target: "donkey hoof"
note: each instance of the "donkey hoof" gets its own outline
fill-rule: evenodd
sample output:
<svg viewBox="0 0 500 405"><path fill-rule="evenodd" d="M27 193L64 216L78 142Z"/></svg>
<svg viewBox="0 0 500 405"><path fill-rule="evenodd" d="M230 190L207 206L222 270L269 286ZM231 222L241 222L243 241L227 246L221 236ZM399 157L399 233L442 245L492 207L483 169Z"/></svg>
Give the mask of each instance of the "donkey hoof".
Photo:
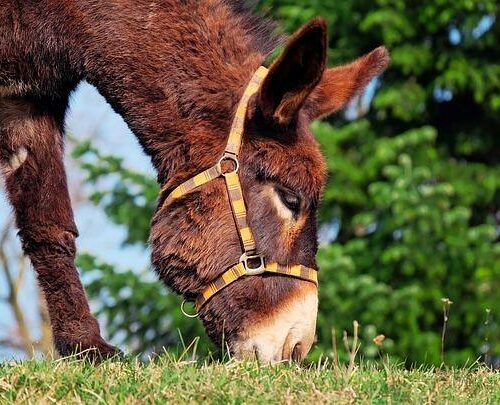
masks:
<svg viewBox="0 0 500 405"><path fill-rule="evenodd" d="M56 338L54 342L57 351L62 357L70 356L74 356L79 359L85 359L94 363L98 363L105 360L113 357L120 356L123 354L119 349L109 344L100 336L95 336L97 337L90 338L80 342L70 342Z"/></svg>

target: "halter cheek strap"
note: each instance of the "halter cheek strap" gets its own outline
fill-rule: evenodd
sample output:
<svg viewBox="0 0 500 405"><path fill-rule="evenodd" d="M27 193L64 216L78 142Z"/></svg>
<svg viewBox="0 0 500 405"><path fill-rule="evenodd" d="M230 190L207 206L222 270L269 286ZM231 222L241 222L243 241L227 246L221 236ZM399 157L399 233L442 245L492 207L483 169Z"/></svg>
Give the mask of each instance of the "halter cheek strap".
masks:
<svg viewBox="0 0 500 405"><path fill-rule="evenodd" d="M230 268L205 288L195 301L198 312L206 302L217 293L240 278L246 276L259 275L265 273L273 273L297 278L318 284L317 270L299 264L291 265L282 265L274 262L266 264L263 256L259 255L256 250L256 246L253 234L247 222L247 213L242 190L238 175L239 165L238 157L241 145L248 103L251 96L256 93L267 74L267 68L261 66L254 74L246 88L242 97L239 102L232 124L228 140L223 155L215 165L196 175L175 188L164 201L162 207L183 196L195 189L219 177L224 176L228 196L234 220L238 233L243 253L239 262ZM222 167L224 163L229 163L233 166L231 171L224 171Z"/></svg>

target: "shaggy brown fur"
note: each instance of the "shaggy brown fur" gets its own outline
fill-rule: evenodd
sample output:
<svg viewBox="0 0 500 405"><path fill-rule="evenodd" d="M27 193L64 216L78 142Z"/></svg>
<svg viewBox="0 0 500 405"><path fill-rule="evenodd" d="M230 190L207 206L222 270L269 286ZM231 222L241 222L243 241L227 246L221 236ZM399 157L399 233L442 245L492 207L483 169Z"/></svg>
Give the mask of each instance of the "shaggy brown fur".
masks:
<svg viewBox="0 0 500 405"><path fill-rule="evenodd" d="M57 350L63 354L79 349L95 348L98 355L111 355L115 350L101 339L97 323L91 314L74 263L76 229L68 195L62 159L62 124L70 92L84 79L95 85L135 133L158 172L158 182L169 190L214 163L224 148L234 110L248 80L279 40L271 34L274 25L253 15L239 3L222 0L147 1L1 0L0 17L0 160L25 251L30 256L47 299ZM317 18L292 37L281 57L274 63L259 94L251 100L241 158L241 178L251 226L260 252L269 260L315 267L316 239L315 213L324 183L326 169L316 141L307 128L311 120L339 109L388 63L387 51L381 48L350 65L325 71L326 33L324 21ZM161 279L189 299L240 258L241 251L221 178L154 213L151 235L152 261ZM239 280L218 294L204 307L201 315L209 335L218 343L223 333L230 343L247 324L277 309L283 301L299 293L304 281L266 275ZM285 224L267 195L269 187L279 187L300 196L302 202L295 225Z"/></svg>

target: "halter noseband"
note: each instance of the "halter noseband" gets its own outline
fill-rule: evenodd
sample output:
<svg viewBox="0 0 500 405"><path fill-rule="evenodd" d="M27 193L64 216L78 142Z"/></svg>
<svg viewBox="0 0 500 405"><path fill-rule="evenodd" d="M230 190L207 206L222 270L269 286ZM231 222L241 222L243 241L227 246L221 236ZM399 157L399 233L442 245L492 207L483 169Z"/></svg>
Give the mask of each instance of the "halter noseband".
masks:
<svg viewBox="0 0 500 405"><path fill-rule="evenodd" d="M206 302L218 292L243 276L252 276L262 274L266 272L294 277L311 282L318 285L317 270L299 264L291 265L282 265L275 262L266 264L263 256L257 253L255 241L251 230L247 222L246 208L238 175L239 165L238 157L242 139L248 102L251 96L256 93L269 70L262 65L254 74L246 88L242 97L239 102L232 124L227 144L223 155L215 165L196 175L175 188L164 201L162 207L166 205L197 188L219 177L224 177L231 208L243 251L239 262L230 268L206 287L196 300L196 307L198 312ZM231 162L233 166L232 171L224 171L221 165L225 162Z"/></svg>

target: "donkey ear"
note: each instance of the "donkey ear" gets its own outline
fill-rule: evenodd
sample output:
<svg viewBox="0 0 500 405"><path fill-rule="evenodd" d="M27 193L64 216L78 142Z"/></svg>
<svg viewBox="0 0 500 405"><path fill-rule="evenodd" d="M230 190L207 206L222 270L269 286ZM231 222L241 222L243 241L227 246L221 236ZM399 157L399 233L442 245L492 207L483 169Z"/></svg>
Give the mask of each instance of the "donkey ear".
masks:
<svg viewBox="0 0 500 405"><path fill-rule="evenodd" d="M259 92L259 105L265 119L279 125L289 125L294 118L311 92L320 81L325 68L327 41L325 21L319 17L310 21L291 37L279 58L273 62Z"/></svg>
<svg viewBox="0 0 500 405"><path fill-rule="evenodd" d="M308 109L313 120L330 114L342 108L351 98L364 89L367 84L376 76L383 72L390 63L389 51L382 46L348 64L326 70L320 82L311 94L308 100Z"/></svg>

